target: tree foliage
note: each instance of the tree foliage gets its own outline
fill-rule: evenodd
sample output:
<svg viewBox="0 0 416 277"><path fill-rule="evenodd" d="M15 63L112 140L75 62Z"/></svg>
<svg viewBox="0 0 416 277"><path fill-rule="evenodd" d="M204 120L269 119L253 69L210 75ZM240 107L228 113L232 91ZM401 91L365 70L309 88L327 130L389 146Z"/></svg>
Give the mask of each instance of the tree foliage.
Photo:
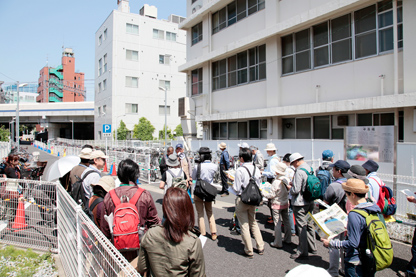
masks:
<svg viewBox="0 0 416 277"><path fill-rule="evenodd" d="M7 129L2 125L0 128L0 141L4 141L5 142L9 141L9 139L10 133L8 129Z"/></svg>
<svg viewBox="0 0 416 277"><path fill-rule="evenodd" d="M133 134L133 138L135 138L141 140L153 140L153 133L155 129L155 128L151 123L149 120L144 117L142 117L139 119L139 123L134 125Z"/></svg>
<svg viewBox="0 0 416 277"><path fill-rule="evenodd" d="M167 135L167 138L170 139L174 139L174 136L170 128L168 127L166 131ZM159 130L159 139L164 139L165 137L165 124L164 127L162 130Z"/></svg>
<svg viewBox="0 0 416 277"><path fill-rule="evenodd" d="M183 132L182 125L180 124L175 128L174 132L176 132L176 137L183 136Z"/></svg>
<svg viewBox="0 0 416 277"><path fill-rule="evenodd" d="M117 140L126 140L127 136L127 135L129 131L126 126L126 125L122 119L119 124L119 126L117 130Z"/></svg>

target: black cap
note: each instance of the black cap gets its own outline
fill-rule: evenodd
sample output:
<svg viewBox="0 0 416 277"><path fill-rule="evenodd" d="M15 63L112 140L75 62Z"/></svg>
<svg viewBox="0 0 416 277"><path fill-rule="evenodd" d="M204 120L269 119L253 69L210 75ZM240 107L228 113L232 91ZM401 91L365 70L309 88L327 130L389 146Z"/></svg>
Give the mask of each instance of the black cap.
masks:
<svg viewBox="0 0 416 277"><path fill-rule="evenodd" d="M203 154L207 153L211 153L211 149L210 151L209 147L200 147L200 150L199 148L198 153Z"/></svg>
<svg viewBox="0 0 416 277"><path fill-rule="evenodd" d="M362 167L369 171L370 172L377 172L377 171L379 167L379 166L376 162L372 160L369 160L363 164Z"/></svg>
<svg viewBox="0 0 416 277"><path fill-rule="evenodd" d="M329 165L328 167L335 167L346 171L350 169L350 164L347 162L343 160L339 160L334 163Z"/></svg>

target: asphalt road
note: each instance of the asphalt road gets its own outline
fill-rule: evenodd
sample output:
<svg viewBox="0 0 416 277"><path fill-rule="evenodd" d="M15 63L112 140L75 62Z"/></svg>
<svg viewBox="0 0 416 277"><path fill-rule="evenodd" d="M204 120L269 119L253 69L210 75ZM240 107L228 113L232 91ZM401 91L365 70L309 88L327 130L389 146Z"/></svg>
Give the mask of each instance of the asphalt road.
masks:
<svg viewBox="0 0 416 277"><path fill-rule="evenodd" d="M231 221L234 210L234 198L236 197L231 195L226 197L218 197L213 210L217 225L218 240L213 242L210 238L209 227L208 221L206 220L207 233L208 239L204 247L204 252L207 276L284 276L290 270L301 264L308 264L319 267L326 268L329 266L329 259L328 250L322 246L321 242L317 241L317 247L318 253L314 255L310 254L309 259L305 260L293 260L289 257L295 250L298 243L298 236L292 237L292 245L284 245L284 249L279 249L271 248L269 244L274 238L274 232L272 224L265 224L269 211L266 206L259 207L256 216L265 244L265 252L263 256L255 254L253 259L248 259L240 254L244 248L241 238L242 236L230 234ZM411 257L410 246L402 243L393 241L394 253L394 260L391 267L376 273L376 276L385 276L387 277L396 276L398 270L404 270ZM158 182L150 184L142 184L141 186L151 192L157 208L160 218L162 215L162 191L158 187ZM59 158L29 146L27 150L31 152L36 151L41 151L40 160L48 161L48 166ZM255 242L253 238L253 245L255 248Z"/></svg>

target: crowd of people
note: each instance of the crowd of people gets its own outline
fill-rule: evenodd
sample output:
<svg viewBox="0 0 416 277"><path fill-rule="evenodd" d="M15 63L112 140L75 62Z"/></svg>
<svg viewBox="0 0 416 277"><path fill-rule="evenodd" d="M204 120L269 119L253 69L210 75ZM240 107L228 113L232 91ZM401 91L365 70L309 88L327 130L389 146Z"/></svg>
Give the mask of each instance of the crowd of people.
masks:
<svg viewBox="0 0 416 277"><path fill-rule="evenodd" d="M329 249L329 266L326 272L331 276L374 276L376 270L362 257L361 250L367 246L366 215L383 213L378 205L382 180L377 176L378 164L370 159L361 165L351 165L345 160L334 161L334 153L330 150L325 150L322 154L322 165L314 170L305 160L301 153L287 153L281 157L277 155L277 147L272 143L267 144L265 151L268 156L268 164L259 149L246 143L239 145L239 162L240 166L236 169L233 182L229 180L230 161L226 143L222 142L219 146L222 152L219 164L212 163L211 149L204 147L200 147L197 164L194 169L185 154L182 143L168 149L162 159L161 166L162 177L159 186L163 191L163 216L159 217L151 194L139 186L140 168L133 160L127 159L120 162L117 169L118 186L111 176L101 176L100 171L108 157L101 151L85 146L80 153L81 163L70 172L66 185L67 189L74 190L74 183L82 181L82 188L95 223L129 261L137 260L137 270L142 274L149 272L156 276L173 275L205 276L205 262L199 235L207 236L207 229L205 225L205 214L208 218L210 238L214 241L218 239L217 229L212 204L216 197L205 188L205 193L192 193L192 187L214 185L214 176L218 169L221 175L221 184L216 190L220 196L225 197L235 193L235 212L244 248L241 254L250 259L256 254L263 255L265 250L265 244L256 219L256 206L244 201L242 195L252 181L261 189L265 183L271 184L269 190L262 189L261 193L270 210L270 219L274 226L274 240L269 243L272 248L281 249L283 245L292 243L292 237L298 235L299 241L295 253L289 255L291 259L302 260L317 252L317 243L315 231L307 219L308 213L313 213L316 208L313 198L308 195L306 187L310 175L319 175L321 182L321 200L329 205L337 204L348 216L348 224L345 232L329 239L321 238L321 243ZM416 243L414 238L412 246L412 258L404 275L415 274L416 258ZM137 225L136 231L125 234L119 230L128 230L129 226L118 226L122 221L116 221L120 215ZM408 197L408 201L416 203L415 197ZM114 221L110 223L108 217L114 214ZM194 208L195 204L197 224L196 228ZM255 241L255 249L253 246L252 237Z"/></svg>

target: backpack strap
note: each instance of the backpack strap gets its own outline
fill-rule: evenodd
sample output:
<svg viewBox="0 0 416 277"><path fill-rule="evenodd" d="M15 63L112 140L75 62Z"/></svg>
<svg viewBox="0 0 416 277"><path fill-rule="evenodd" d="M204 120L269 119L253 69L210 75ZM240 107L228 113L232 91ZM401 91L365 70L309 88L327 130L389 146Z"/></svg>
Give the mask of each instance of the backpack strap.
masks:
<svg viewBox="0 0 416 277"><path fill-rule="evenodd" d="M119 205L121 202L115 191L115 189L111 190L110 189L109 193L112 200L115 206Z"/></svg>
<svg viewBox="0 0 416 277"><path fill-rule="evenodd" d="M129 203L135 205L136 205L136 204L138 201L141 195L145 190L143 188L139 187L138 188L136 192L132 198L130 199Z"/></svg>
<svg viewBox="0 0 416 277"><path fill-rule="evenodd" d="M91 203L91 204L89 208L91 211L100 203L103 202L104 199L100 197L96 199Z"/></svg>
<svg viewBox="0 0 416 277"><path fill-rule="evenodd" d="M201 180L200 175L201 167L201 163L199 163L197 169L197 180Z"/></svg>
<svg viewBox="0 0 416 277"><path fill-rule="evenodd" d="M374 177L370 177L367 179L373 179L375 182L376 180L376 182L379 186L380 188L383 187Z"/></svg>
<svg viewBox="0 0 416 277"><path fill-rule="evenodd" d="M362 216L366 219L369 214L365 211L361 209L354 209L350 211L353 212L354 212L361 215Z"/></svg>

